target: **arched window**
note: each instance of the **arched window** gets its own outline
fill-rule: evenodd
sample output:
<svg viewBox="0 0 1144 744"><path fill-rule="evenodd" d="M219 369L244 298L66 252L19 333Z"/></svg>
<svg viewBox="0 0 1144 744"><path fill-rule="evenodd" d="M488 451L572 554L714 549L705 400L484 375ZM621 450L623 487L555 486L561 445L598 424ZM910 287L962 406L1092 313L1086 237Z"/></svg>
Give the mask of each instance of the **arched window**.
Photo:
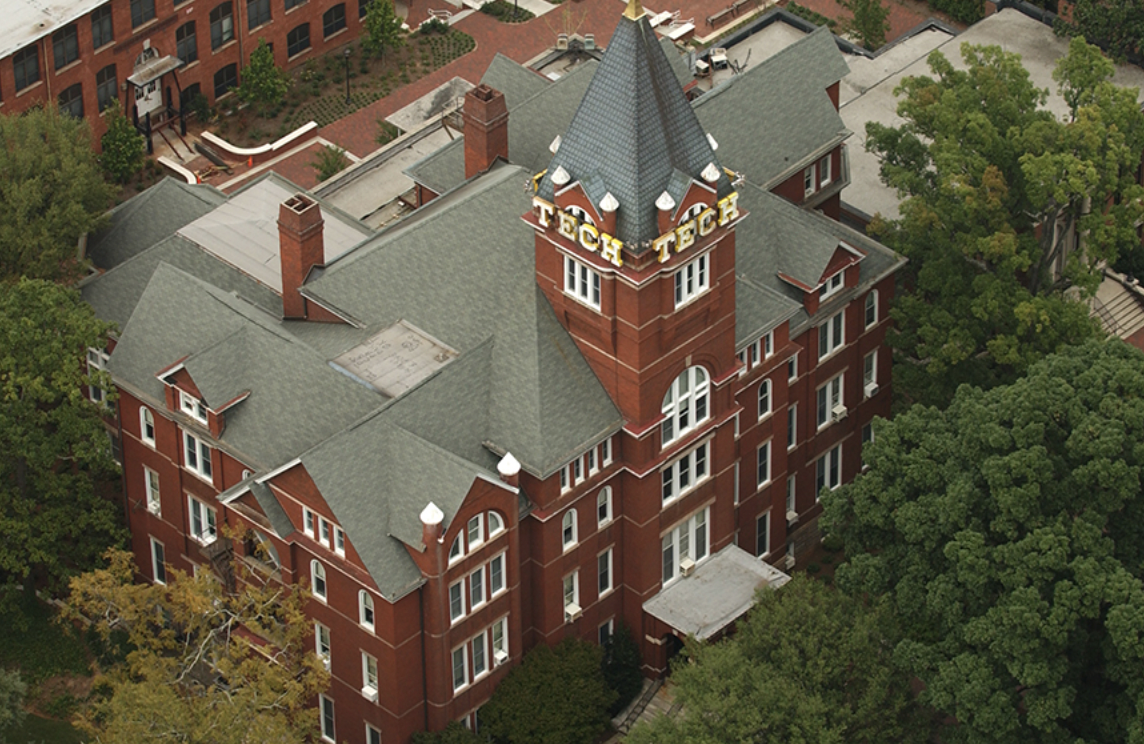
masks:
<svg viewBox="0 0 1144 744"><path fill-rule="evenodd" d="M323 602L327 602L327 590L326 573L323 565L318 560L311 560L311 588L313 596L317 599Z"/></svg>
<svg viewBox="0 0 1144 744"><path fill-rule="evenodd" d="M612 520L612 490L610 486L606 486L598 493L597 500L597 518L599 526L604 526Z"/></svg>
<svg viewBox="0 0 1144 744"><path fill-rule="evenodd" d="M758 416L760 419L772 413L771 392L771 381L768 379L762 381L759 386L758 395Z"/></svg>
<svg viewBox="0 0 1144 744"><path fill-rule="evenodd" d="M692 219L697 218L708 206L706 203L699 202L684 211L679 221L681 225Z"/></svg>
<svg viewBox="0 0 1144 744"><path fill-rule="evenodd" d="M488 514L488 528L489 536L491 537L504 529L504 521L498 513L490 511Z"/></svg>
<svg viewBox="0 0 1144 744"><path fill-rule="evenodd" d="M567 550L572 547L577 543L577 533L576 514L575 509L569 509L565 514L562 520L562 541L564 549Z"/></svg>
<svg viewBox="0 0 1144 744"><path fill-rule="evenodd" d="M142 406L140 410L141 440L153 447L155 446L155 431L154 418L153 414L149 408Z"/></svg>
<svg viewBox="0 0 1144 744"><path fill-rule="evenodd" d="M450 564L462 557L464 553L463 542L463 535L458 534L450 548L448 560Z"/></svg>
<svg viewBox="0 0 1144 744"><path fill-rule="evenodd" d="M368 592L364 590L359 590L359 621L362 626L372 631L375 627L374 603L372 598Z"/></svg>
<svg viewBox="0 0 1144 744"><path fill-rule="evenodd" d="M665 445L694 429L697 425L709 418L709 376L701 366L694 366L682 372L671 385L663 400L662 411L665 418L662 423L662 443Z"/></svg>

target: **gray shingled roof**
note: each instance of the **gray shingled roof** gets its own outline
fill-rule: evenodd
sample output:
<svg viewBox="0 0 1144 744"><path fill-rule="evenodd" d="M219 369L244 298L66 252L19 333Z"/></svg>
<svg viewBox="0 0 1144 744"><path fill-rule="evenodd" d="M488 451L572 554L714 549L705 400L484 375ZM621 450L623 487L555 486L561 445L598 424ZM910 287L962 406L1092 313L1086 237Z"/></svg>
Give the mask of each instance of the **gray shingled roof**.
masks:
<svg viewBox="0 0 1144 744"><path fill-rule="evenodd" d="M828 29L821 27L812 33L697 99L693 105L703 127L714 136L720 146L718 153L724 164L747 177L748 181L767 188L810 156L847 132L845 125L826 92L827 87L843 78L849 70Z"/></svg>
<svg viewBox="0 0 1144 744"><path fill-rule="evenodd" d="M552 200L554 188L551 177L561 166L575 183L593 176L594 192L585 188L591 201L597 205L609 191L618 201L616 234L632 252L650 249L650 241L659 235L657 197L668 188L676 171L701 182L700 174L709 163L720 163L695 115L646 16L634 21L623 15L610 41L608 48L539 186L539 195ZM720 167L718 192L721 197L732 191L729 181ZM683 192L672 194L677 204L682 200Z"/></svg>
<svg viewBox="0 0 1144 744"><path fill-rule="evenodd" d="M334 264L305 288L308 294L369 326L385 327L403 319L466 356L492 336L493 346L488 365L488 439L496 448L512 452L526 470L546 477L582 450L620 428L621 416L536 284L534 232L519 218L530 209L530 198L521 187L528 174L518 167L501 166L428 204L415 219L398 225ZM417 408L418 435L443 447L453 425L449 408L475 387L462 376L453 382L445 367L409 405L430 406L430 396L436 394L440 421ZM460 446L459 455L473 460L472 443ZM437 378L456 394L434 392Z"/></svg>
<svg viewBox="0 0 1144 744"><path fill-rule="evenodd" d="M506 104L510 111L518 105L547 87L552 83L548 78L514 61L498 52L490 63L479 82L505 94Z"/></svg>
<svg viewBox="0 0 1144 744"><path fill-rule="evenodd" d="M163 239L226 201L226 196L212 187L204 185L192 185L169 177L113 209L110 214L110 225L90 239L87 252L94 264L102 269L110 269L150 248Z"/></svg>

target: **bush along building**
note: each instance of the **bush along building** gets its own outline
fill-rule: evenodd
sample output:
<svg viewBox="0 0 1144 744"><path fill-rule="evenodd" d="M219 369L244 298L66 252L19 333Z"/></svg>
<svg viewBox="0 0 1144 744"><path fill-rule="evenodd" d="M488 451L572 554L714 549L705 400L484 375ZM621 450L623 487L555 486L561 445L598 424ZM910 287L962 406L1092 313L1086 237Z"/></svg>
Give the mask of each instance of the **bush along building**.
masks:
<svg viewBox="0 0 1144 744"><path fill-rule="evenodd" d="M176 122L200 93L210 105L227 95L239 83L239 74L261 39L272 45L276 63L281 67L292 66L345 43L359 34L367 0L70 0L53 4L13 0L4 6L7 17L0 32L0 101L4 113L20 112L45 101L56 101L62 111L89 120L97 141L107 129L100 113L118 98L124 112L145 130Z"/></svg>
<svg viewBox="0 0 1144 744"><path fill-rule="evenodd" d="M691 104L638 2L626 9L602 58L552 83L500 57L464 102L464 136L411 168L424 204L380 234L272 174L229 196L168 180L121 206L89 250L105 271L82 287L88 302L121 328L111 352L91 354L115 379L127 507L141 580L166 581L172 568L203 571L237 560L269 575L310 586L315 649L332 671L331 689L318 700L323 740L406 742L414 732L462 719L471 725L496 684L527 649L571 636L603 642L622 620L635 631L647 676L663 675L683 636L714 637L750 608L756 586L781 586L796 557L817 544L817 496L858 474L871 418L889 413L889 358L883 347L897 255L832 219L848 176L836 103L844 64L828 33L816 33Z"/></svg>

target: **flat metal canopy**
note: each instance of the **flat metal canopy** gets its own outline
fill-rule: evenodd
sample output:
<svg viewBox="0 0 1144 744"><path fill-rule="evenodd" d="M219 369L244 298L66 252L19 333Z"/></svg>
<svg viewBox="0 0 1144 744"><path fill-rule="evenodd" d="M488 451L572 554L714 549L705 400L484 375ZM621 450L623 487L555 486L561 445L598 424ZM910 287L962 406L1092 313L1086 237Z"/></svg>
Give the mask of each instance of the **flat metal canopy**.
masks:
<svg viewBox="0 0 1144 744"><path fill-rule="evenodd" d="M789 581L790 576L732 544L715 554L695 568L691 576L678 579L644 603L643 610L681 633L705 640L720 632L748 611L755 603L756 591L761 588L777 589Z"/></svg>
<svg viewBox="0 0 1144 744"><path fill-rule="evenodd" d="M140 87L160 78L165 74L183 66L183 61L174 56L169 55L149 60L136 68L133 74L127 78L127 81L136 87Z"/></svg>

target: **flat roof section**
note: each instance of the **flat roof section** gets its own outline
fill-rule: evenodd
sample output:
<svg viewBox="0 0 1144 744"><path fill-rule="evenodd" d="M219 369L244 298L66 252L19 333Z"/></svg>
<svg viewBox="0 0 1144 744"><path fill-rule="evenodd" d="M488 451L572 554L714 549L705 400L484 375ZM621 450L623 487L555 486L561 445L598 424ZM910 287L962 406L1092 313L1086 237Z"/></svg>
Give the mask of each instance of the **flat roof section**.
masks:
<svg viewBox="0 0 1144 744"><path fill-rule="evenodd" d="M372 336L364 342L335 358L332 362L389 397L398 397L457 357L459 353L402 320Z"/></svg>
<svg viewBox="0 0 1144 744"><path fill-rule="evenodd" d="M107 2L107 0L5 0L3 9L4 21L0 26L0 59L8 57L16 51L78 19Z"/></svg>

